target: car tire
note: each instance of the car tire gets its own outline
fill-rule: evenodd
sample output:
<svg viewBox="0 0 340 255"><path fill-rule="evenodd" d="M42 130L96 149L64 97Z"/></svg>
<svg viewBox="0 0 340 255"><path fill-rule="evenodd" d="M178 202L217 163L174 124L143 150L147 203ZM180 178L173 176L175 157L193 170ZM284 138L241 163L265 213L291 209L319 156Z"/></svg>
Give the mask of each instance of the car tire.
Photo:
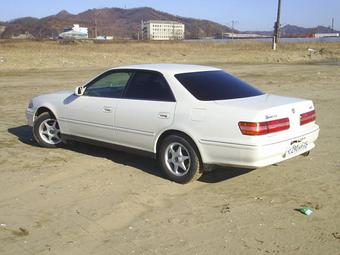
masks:
<svg viewBox="0 0 340 255"><path fill-rule="evenodd" d="M33 124L33 133L35 141L41 146L43 147L50 148L55 148L61 145L62 144L62 140L59 126L58 122L54 116L47 112L44 112L37 117Z"/></svg>
<svg viewBox="0 0 340 255"><path fill-rule="evenodd" d="M305 157L308 157L310 155L310 151L308 151L301 154L301 155Z"/></svg>
<svg viewBox="0 0 340 255"><path fill-rule="evenodd" d="M187 139L181 136L177 135L170 135L163 140L160 147L159 156L160 163L163 171L168 178L173 181L179 183L184 184L197 179L202 175L201 166L202 165L200 160L198 151L193 143Z"/></svg>

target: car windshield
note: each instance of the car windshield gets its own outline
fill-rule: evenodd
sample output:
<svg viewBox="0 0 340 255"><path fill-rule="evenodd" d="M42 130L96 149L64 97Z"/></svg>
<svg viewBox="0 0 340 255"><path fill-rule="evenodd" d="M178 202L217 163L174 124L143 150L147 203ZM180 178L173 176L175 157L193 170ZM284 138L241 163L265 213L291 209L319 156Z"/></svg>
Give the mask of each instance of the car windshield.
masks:
<svg viewBox="0 0 340 255"><path fill-rule="evenodd" d="M232 99L250 97L254 96L263 95L264 93L241 80L223 71L206 71L202 72L197 72L177 74L175 76L178 81L195 97L199 100L205 101L220 100Z"/></svg>

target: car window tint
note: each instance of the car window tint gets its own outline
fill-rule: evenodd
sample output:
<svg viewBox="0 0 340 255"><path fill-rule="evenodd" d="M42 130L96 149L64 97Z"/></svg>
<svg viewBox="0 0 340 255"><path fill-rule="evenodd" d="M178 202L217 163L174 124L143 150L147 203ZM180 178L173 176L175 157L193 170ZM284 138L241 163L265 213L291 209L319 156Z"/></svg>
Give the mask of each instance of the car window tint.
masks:
<svg viewBox="0 0 340 255"><path fill-rule="evenodd" d="M112 72L114 73L104 74L96 79L90 84L87 86L84 95L90 96L101 97L108 97L117 98L121 97L124 90L132 74L131 72Z"/></svg>
<svg viewBox="0 0 340 255"><path fill-rule="evenodd" d="M203 72L198 72L178 74L175 75L176 79L196 98L203 101L220 100L232 99L249 97L256 96L264 94L264 93L241 80L223 71L205 71Z"/></svg>
<svg viewBox="0 0 340 255"><path fill-rule="evenodd" d="M175 101L173 95L169 86L162 75L158 73L154 72L146 72L136 72L129 85L126 91L125 97L131 99L149 100L164 101Z"/></svg>

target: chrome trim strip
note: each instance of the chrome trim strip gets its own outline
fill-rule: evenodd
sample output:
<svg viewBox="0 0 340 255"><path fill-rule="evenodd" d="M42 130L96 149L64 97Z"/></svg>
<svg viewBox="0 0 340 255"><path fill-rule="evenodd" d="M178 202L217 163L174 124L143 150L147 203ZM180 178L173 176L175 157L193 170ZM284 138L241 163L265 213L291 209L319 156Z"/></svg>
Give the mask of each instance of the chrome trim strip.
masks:
<svg viewBox="0 0 340 255"><path fill-rule="evenodd" d="M115 127L114 129L118 131L126 132L128 133L132 133L144 135L149 136L154 136L155 134L156 133L146 131L131 129L124 128L120 127Z"/></svg>
<svg viewBox="0 0 340 255"><path fill-rule="evenodd" d="M75 120L71 119L58 118L58 121L68 122L78 124L82 124L90 126L100 127L101 128L110 129L114 130L114 127L110 125L108 125L100 124L91 122Z"/></svg>
<svg viewBox="0 0 340 255"><path fill-rule="evenodd" d="M125 132L129 133L133 133L147 136L151 136L151 137L155 136L155 133L146 131L131 129L124 128L120 127L116 127L108 125L99 124L91 122L82 121L70 119L58 118L59 121L68 122L77 124L81 124L91 126L98 127L111 130Z"/></svg>

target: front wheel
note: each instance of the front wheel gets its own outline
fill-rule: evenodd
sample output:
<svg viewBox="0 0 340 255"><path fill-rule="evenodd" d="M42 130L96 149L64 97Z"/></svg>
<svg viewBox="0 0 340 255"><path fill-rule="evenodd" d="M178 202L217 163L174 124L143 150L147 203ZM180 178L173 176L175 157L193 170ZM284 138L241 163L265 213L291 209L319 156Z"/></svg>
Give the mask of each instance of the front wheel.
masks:
<svg viewBox="0 0 340 255"><path fill-rule="evenodd" d="M58 123L56 119L49 114L50 113L45 112L38 116L36 120L34 121L33 130L34 137L36 141L39 145L43 147L52 148L56 147L60 144L62 143L60 128Z"/></svg>
<svg viewBox="0 0 340 255"><path fill-rule="evenodd" d="M192 144L188 140L181 136L175 135L171 135L166 137L162 143L160 149L159 158L162 168L164 172L170 180L180 183L187 183L193 180L197 179L202 175L200 170L201 166L199 158L198 153Z"/></svg>

